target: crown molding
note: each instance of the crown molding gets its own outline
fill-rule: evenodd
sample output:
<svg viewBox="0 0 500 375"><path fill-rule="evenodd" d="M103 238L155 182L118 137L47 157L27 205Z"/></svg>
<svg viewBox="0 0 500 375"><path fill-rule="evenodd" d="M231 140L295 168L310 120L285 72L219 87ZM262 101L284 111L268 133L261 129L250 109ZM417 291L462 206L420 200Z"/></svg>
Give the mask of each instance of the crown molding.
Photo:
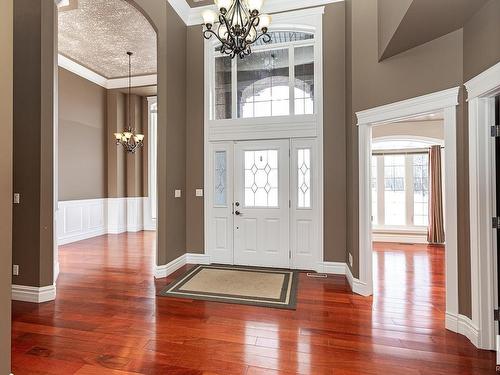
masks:
<svg viewBox="0 0 500 375"><path fill-rule="evenodd" d="M60 54L58 56L58 65L63 68L79 76L104 88L109 89L125 88L128 87L128 77L108 79L68 58ZM136 87L156 85L157 83L157 77L156 73L151 75L145 75L132 77L131 82L132 87Z"/></svg>
<svg viewBox="0 0 500 375"><path fill-rule="evenodd" d="M263 13L277 13L300 9L315 7L337 2L342 2L345 0L266 0L263 9ZM202 12L208 9L214 9L215 5L210 5L191 8L185 0L169 0L170 5L171 5L183 21L187 26L200 25L203 23Z"/></svg>

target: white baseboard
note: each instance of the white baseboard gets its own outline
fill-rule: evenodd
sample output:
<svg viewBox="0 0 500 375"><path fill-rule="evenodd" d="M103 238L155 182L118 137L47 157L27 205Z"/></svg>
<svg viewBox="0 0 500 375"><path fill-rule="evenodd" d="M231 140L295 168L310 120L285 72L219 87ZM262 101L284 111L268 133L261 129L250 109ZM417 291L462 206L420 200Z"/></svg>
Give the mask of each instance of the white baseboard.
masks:
<svg viewBox="0 0 500 375"><path fill-rule="evenodd" d="M449 330L465 336L469 339L474 346L479 347L479 330L473 323L471 319L463 315L446 312L445 319L445 327Z"/></svg>
<svg viewBox="0 0 500 375"><path fill-rule="evenodd" d="M415 244L428 244L427 238L427 234L404 234L380 233L374 232L372 235L373 242L383 242L394 243Z"/></svg>
<svg viewBox="0 0 500 375"><path fill-rule="evenodd" d="M209 255L203 254L188 253L182 255L165 265L155 266L154 272L154 276L156 279L160 278L164 278L176 271L183 266L187 264L210 264L210 259Z"/></svg>
<svg viewBox="0 0 500 375"><path fill-rule="evenodd" d="M12 300L19 301L35 303L41 303L50 301L55 300L56 296L56 286L54 285L43 287L37 287L18 285L12 284Z"/></svg>
<svg viewBox="0 0 500 375"><path fill-rule="evenodd" d="M341 275L345 275L346 271L346 264L341 262L328 262L326 261L319 264L317 268L317 272L322 273Z"/></svg>
<svg viewBox="0 0 500 375"><path fill-rule="evenodd" d="M373 291L368 287L366 283L363 282L356 278L354 278L350 269L346 263L345 267L347 280L349 284L352 291L357 294L364 296L369 296L373 294Z"/></svg>
<svg viewBox="0 0 500 375"><path fill-rule="evenodd" d="M201 264L206 265L210 264L210 256L205 254L197 253L187 253L186 256L186 263L189 264Z"/></svg>
<svg viewBox="0 0 500 375"><path fill-rule="evenodd" d="M176 271L180 268L187 264L186 261L186 254L184 254L165 265L155 266L154 275L156 279L168 277L171 274Z"/></svg>
<svg viewBox="0 0 500 375"><path fill-rule="evenodd" d="M149 198L145 197L130 197L128 198L111 198L63 201L59 202L58 206L57 221L58 245L62 245L106 234L118 234L128 232L136 232L144 230L156 230L156 221L148 217L151 210Z"/></svg>
<svg viewBox="0 0 500 375"><path fill-rule="evenodd" d="M341 275L345 275L352 291L354 293L364 296L368 296L372 295L372 291L367 287L366 283L362 282L358 279L354 278L350 269L346 263L340 262L325 262L319 263L317 271L323 273Z"/></svg>

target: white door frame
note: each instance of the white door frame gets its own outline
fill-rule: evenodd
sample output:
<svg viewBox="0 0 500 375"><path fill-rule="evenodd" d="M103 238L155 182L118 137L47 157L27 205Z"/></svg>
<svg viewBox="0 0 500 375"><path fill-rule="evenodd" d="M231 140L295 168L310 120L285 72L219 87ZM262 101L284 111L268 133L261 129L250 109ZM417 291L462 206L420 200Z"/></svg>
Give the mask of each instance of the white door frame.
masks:
<svg viewBox="0 0 500 375"><path fill-rule="evenodd" d="M238 141L266 139L317 139L317 157L316 169L317 167L318 205L316 212L318 227L318 235L316 271L323 272L325 268L324 255L324 239L323 216L324 204L323 193L324 189L323 148L323 95L315 95L315 113L311 115L300 115L222 120L215 120L213 115L215 69L214 64L214 40L206 40L204 47L204 175L205 196L204 207L205 254L210 255L210 222L212 206L211 201L212 190L211 178L208 174L211 167L212 158L210 154L213 144L230 141ZM324 6L285 12L273 15L273 23L270 30L282 30L309 32L314 34L315 88L316 93L323 93L323 37L322 39ZM233 90L236 90L236 81L233 81Z"/></svg>
<svg viewBox="0 0 500 375"><path fill-rule="evenodd" d="M493 313L498 303L496 295L496 234L491 225L491 219L495 214L496 195L495 182L495 154L494 139L490 134L490 126L494 125L494 97L500 93L500 62L494 66L465 83L468 94L469 120L469 175L471 270L472 320L474 326L478 332L477 346L484 349L495 350L495 325Z"/></svg>
<svg viewBox="0 0 500 375"><path fill-rule="evenodd" d="M353 292L367 296L373 294L371 199L371 165L372 143L372 126L403 120L419 115L442 111L444 115L445 163L445 206L446 244L445 260L446 268L446 328L456 332L459 332L458 298L457 226L456 149L456 115L458 100L459 86L450 89L358 112L357 111L359 139L359 279L353 279Z"/></svg>

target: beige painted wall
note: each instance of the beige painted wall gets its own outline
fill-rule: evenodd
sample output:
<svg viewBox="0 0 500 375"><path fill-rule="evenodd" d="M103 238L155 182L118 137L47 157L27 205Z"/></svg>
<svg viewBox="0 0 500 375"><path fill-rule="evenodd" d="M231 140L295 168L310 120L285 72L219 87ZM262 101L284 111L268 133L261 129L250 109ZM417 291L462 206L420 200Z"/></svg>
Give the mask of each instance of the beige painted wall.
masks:
<svg viewBox="0 0 500 375"><path fill-rule="evenodd" d="M490 0L487 4L476 13L464 26L464 82L467 81L500 61L500 1L496 0Z"/></svg>
<svg viewBox="0 0 500 375"><path fill-rule="evenodd" d="M169 262L186 252L186 199L193 199L191 192L186 191L186 144L187 140L186 133L186 83L187 73L186 69L187 39L187 28L173 8L168 3L167 8L167 52L168 56L167 67L167 130L166 141L163 145L168 151L165 157L166 165L166 176L161 173L157 174L159 183L165 177L166 188L163 192L167 200L166 221L167 226L166 241L168 252L164 261ZM182 191L182 198L174 198L174 192L177 188ZM159 151L158 156L158 162L160 167L162 155ZM159 218L158 223L166 223ZM159 111L163 110L160 103ZM161 193L159 190L159 198Z"/></svg>
<svg viewBox="0 0 500 375"><path fill-rule="evenodd" d="M59 68L59 130L58 134L59 194L59 201L85 199L105 198L107 194L107 171L106 158L107 154L106 127L106 89L74 74L62 68Z"/></svg>
<svg viewBox="0 0 500 375"><path fill-rule="evenodd" d="M443 120L436 120L434 121L413 121L386 124L377 126L372 129L372 138L377 138L391 136L414 136L432 138L444 140L444 124Z"/></svg>
<svg viewBox="0 0 500 375"><path fill-rule="evenodd" d="M0 57L0 132L3 136L3 143L0 149L0 168L2 175L0 182L0 236L2 240L0 244L0 362L0 374L9 374L11 369L11 296L12 216L12 191L13 111L13 0L2 0L0 4L0 44L3 48Z"/></svg>
<svg viewBox="0 0 500 375"><path fill-rule="evenodd" d="M14 5L14 175L14 191L21 193L21 203L13 207L13 262L20 266L20 276L13 276L13 283L30 286L47 286L53 284L54 188L54 146L53 142L57 119L53 93L57 88L56 61L57 57L56 9L53 0L43 0L35 2L28 0L15 0Z"/></svg>
<svg viewBox="0 0 500 375"><path fill-rule="evenodd" d="M358 161L357 134L355 112L385 104L461 85L469 77L479 73L500 60L498 22L499 3L495 0L491 1L467 22L464 28L378 63L376 58L377 44L374 36L377 30L376 9L372 3L359 0L347 0L346 4L348 9L347 19L348 51L347 61L352 61L352 67L348 75L347 82L348 170L348 200L347 220L348 224L348 245L347 250L352 252L355 258L353 273L358 276ZM463 87L460 94L460 106L458 110L457 141L458 235L459 288L459 312L471 317L468 182L468 151L467 112Z"/></svg>
<svg viewBox="0 0 500 375"><path fill-rule="evenodd" d="M201 34L202 30L201 26L189 26L187 33L187 64L186 87L186 129L187 133L186 140L186 172L186 190L189 197L186 202L186 244L188 252L204 253L204 198L195 196L195 189L204 187L204 71L204 40Z"/></svg>
<svg viewBox="0 0 500 375"><path fill-rule="evenodd" d="M123 131L128 125L127 103L128 99L128 95L123 93L121 88L106 91L106 120L104 146L106 150L105 154L102 160L106 166L106 171L105 182L107 186L107 193L106 197L112 198L135 197L147 196L147 182L148 144L149 140L147 136L148 116L147 99L143 97L132 94L130 100L130 108L131 126L138 132L145 134L145 147L137 150L134 154L128 153L120 146L116 145L115 140L114 133Z"/></svg>
<svg viewBox="0 0 500 375"><path fill-rule="evenodd" d="M354 260L353 273L357 278L359 269L358 218L358 144L355 112L429 93L457 86L461 83L462 71L462 31L455 32L378 63L377 30L377 11L375 2L366 2L358 0L347 0L347 30L349 49L348 61L352 61L351 70L347 79L348 110L347 117L347 156L348 160L347 177L348 182L347 195L348 208L347 213L348 232L347 251L352 253Z"/></svg>

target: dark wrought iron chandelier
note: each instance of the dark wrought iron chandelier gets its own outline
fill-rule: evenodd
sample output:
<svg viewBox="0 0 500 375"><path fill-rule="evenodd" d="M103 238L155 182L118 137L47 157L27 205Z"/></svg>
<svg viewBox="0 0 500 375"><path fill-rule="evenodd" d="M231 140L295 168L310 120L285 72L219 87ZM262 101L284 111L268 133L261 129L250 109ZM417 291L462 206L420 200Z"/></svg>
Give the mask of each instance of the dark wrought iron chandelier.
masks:
<svg viewBox="0 0 500 375"><path fill-rule="evenodd" d="M143 147L144 135L135 132L135 129L132 128L131 121L130 111L131 103L131 56L134 54L131 52L127 52L128 58L129 69L128 80L128 94L127 111L128 125L125 131L118 133L114 133L116 140L116 145L122 145L127 152L134 153L138 148Z"/></svg>
<svg viewBox="0 0 500 375"><path fill-rule="evenodd" d="M266 14L259 14L264 0L216 0L215 2L219 10L219 14L210 9L203 12L204 26L203 34L205 39L209 39L214 35L221 44L220 48L220 52L228 55L232 58L236 56L243 58L251 53L251 46L261 38L266 44L272 40L268 33L268 29L271 22L271 16Z"/></svg>

